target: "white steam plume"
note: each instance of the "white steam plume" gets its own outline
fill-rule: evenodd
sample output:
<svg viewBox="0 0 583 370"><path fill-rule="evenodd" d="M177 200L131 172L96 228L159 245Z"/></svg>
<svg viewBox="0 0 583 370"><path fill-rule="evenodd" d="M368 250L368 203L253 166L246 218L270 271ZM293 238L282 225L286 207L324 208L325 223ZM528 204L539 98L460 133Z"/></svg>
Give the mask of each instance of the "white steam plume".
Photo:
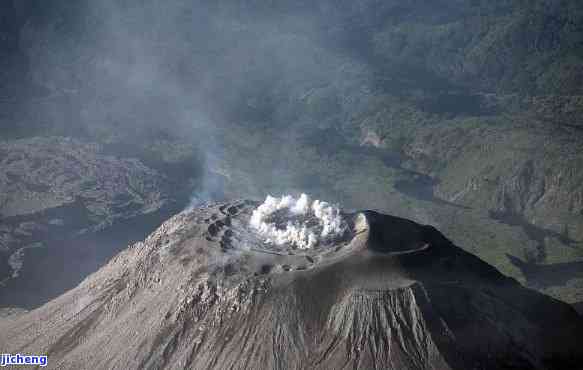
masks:
<svg viewBox="0 0 583 370"><path fill-rule="evenodd" d="M312 202L306 194L302 194L296 199L288 195L279 198L267 196L264 203L254 210L249 225L265 238L266 242L281 245L289 244L300 249L309 249L317 245L320 241L340 236L344 233L346 226L338 208L317 199ZM278 227L273 219L280 211L284 213L287 220L285 227Z"/></svg>

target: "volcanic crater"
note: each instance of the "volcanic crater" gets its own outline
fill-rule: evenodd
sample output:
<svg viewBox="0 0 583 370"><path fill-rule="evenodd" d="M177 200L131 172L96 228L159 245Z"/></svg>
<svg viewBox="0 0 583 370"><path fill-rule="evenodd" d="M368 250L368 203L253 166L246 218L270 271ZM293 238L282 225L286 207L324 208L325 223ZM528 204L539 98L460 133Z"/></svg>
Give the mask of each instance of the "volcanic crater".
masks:
<svg viewBox="0 0 583 370"><path fill-rule="evenodd" d="M582 362L583 320L570 306L528 289L452 243L433 227L372 211L350 213L327 211L337 221L334 233L318 228L296 233L302 226L328 222L311 218L319 207L288 207L296 212L289 220L286 211L275 210L266 219L279 230L292 230L289 244L270 239L261 230L273 231L272 227L252 227L252 218L262 204L246 200L211 205L185 211L167 221L145 240L128 248L74 289L34 311L0 319L0 347L9 351L48 353L50 368L69 369L101 368L148 369L316 369L577 369ZM293 244L297 237L304 237L312 231L318 240L305 249L306 244Z"/></svg>

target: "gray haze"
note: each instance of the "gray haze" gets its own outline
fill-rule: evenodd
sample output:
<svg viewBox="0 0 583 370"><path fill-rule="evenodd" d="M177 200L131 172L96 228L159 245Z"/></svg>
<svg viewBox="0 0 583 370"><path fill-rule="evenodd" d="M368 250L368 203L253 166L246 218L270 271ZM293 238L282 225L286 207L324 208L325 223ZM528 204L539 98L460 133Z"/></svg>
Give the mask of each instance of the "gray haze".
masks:
<svg viewBox="0 0 583 370"><path fill-rule="evenodd" d="M223 159L224 133L237 126L258 130L277 128L279 137L294 136L290 132L335 124L324 111L315 123L312 117L302 117L302 99L306 99L305 92L325 87L337 90L333 96L339 100L328 104L340 113L347 103L354 110L354 92L367 91L369 70L354 56L342 51L343 34L335 35L332 7L322 5L239 5L233 2L218 5L208 1L128 1L106 0L96 1L34 3L14 2L15 14L24 14L16 43L20 59L15 62L21 70L13 85L5 87L10 98L3 104L14 113L3 122L5 134L17 136L35 133L81 137L126 147L134 145L146 147L159 140L169 143L179 142L192 146L193 161L207 164L205 172ZM211 179L204 179L197 186L197 197L208 198L216 184ZM273 168L265 168L265 177L277 170L284 170L285 159L274 156ZM358 75L347 80L339 76L348 74ZM287 182L286 187L302 187Z"/></svg>
<svg viewBox="0 0 583 370"><path fill-rule="evenodd" d="M263 197L267 191L294 192L308 190L311 183L319 184L319 179L293 172L287 154L303 150L298 139L311 135L313 130L338 124L336 118L341 111L340 98L352 106L356 103L351 90L361 93L368 89L354 86L354 81L368 85L368 69L342 47L343 40L333 26L330 9L310 4L272 4L202 1L62 1L15 0L3 2L0 8L0 141L37 136L62 136L102 144L105 153L121 157L135 157L168 177L171 187L168 193L179 206L166 207L155 214L121 222L106 230L69 241L64 229L49 229L41 241L49 247L23 257L25 269L21 278L11 280L8 288L2 290L0 304L33 306L67 290L133 240L141 240L159 223L178 210L215 200L237 197ZM305 102L319 91L334 97L325 111L312 113ZM240 177L231 177L231 164L244 157L252 172L241 185ZM2 260L9 260L13 252L9 247L2 256ZM3 270L10 274L10 268L3 263ZM63 271L57 278L53 270ZM253 159L261 153L263 160ZM18 220L1 220L18 224Z"/></svg>
<svg viewBox="0 0 583 370"><path fill-rule="evenodd" d="M53 191L36 191L43 181L25 182L28 165L52 169L55 176L96 159L90 156L71 162L67 150L85 143L101 143L102 153L119 159L138 158L143 165L161 175L159 185L150 174L139 178L175 204L157 215L135 239L141 239L168 216L190 206L216 200L305 193L349 208L374 209L434 226L506 274L569 303L583 303L582 255L578 247L583 239L583 135L583 8L580 0L317 0L313 1L203 0L140 1L136 0L7 0L0 2L0 140L21 148L39 142L64 144L54 157L48 147L35 156L59 159L50 166L32 163L30 148L10 160L18 175L6 170L5 182L26 190L11 197L16 208L27 208L18 201L24 193L52 197ZM0 234L20 235L31 229L30 217L1 219ZM19 235L0 257L0 267L21 247ZM95 219L118 211L97 200ZM110 204L130 212L135 205L121 198ZM125 240L104 254L103 262L125 246ZM128 180L120 186L131 195L135 184ZM48 225L47 234L60 236L58 229ZM85 183L78 194L95 190ZM69 182L52 182L65 191ZM4 221L14 226L4 233ZM45 204L37 201L36 210L42 210ZM134 219L133 229L144 222ZM111 194L105 186L100 194Z"/></svg>

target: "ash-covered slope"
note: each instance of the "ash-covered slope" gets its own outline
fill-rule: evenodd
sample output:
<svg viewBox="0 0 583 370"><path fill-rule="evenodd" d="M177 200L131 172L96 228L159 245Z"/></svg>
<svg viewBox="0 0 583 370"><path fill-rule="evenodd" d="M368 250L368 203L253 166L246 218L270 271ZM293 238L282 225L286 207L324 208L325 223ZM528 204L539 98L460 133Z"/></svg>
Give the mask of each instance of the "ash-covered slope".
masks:
<svg viewBox="0 0 583 370"><path fill-rule="evenodd" d="M434 228L370 211L351 214L341 213L343 225L303 250L290 243L269 243L250 221L258 204L244 201L198 208L174 216L143 242L133 245L71 291L32 312L0 320L0 348L7 353L48 353L50 368L67 369L181 369L346 369L578 369L583 363L583 320L570 306L524 288L485 263L452 244ZM281 230L300 222L318 231L318 220L308 212L289 213L275 208L263 218Z"/></svg>

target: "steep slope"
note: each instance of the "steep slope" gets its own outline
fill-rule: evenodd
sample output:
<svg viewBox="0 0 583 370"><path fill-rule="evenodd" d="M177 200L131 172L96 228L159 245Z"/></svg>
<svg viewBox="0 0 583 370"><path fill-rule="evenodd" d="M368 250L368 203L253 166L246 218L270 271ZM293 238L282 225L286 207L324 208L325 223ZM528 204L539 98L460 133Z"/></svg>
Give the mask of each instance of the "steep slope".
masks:
<svg viewBox="0 0 583 370"><path fill-rule="evenodd" d="M414 138L405 150L418 169L439 178L440 182L435 190L439 197L456 203L501 213L522 216L529 223L551 230L567 239L581 240L583 236L583 195L581 186L583 179L577 170L583 163L581 154L583 143L576 130L559 130L555 127L537 122L525 123L523 117L517 117L518 124L507 124L494 121L489 124L474 124L461 120L437 127L427 127L418 130Z"/></svg>
<svg viewBox="0 0 583 370"><path fill-rule="evenodd" d="M37 310L0 320L0 346L5 352L48 353L50 368L69 369L191 368L196 369L255 368L293 369L326 368L425 369L577 369L583 360L583 352L578 344L583 338L583 321L571 307L521 286L477 258L456 247L432 227L370 211L340 215L346 227L306 249L267 241L249 224L258 203L243 201L188 210L170 219L144 241L130 247L74 289ZM302 222L310 228L318 222L311 216L296 216L277 209L269 219L278 227Z"/></svg>

